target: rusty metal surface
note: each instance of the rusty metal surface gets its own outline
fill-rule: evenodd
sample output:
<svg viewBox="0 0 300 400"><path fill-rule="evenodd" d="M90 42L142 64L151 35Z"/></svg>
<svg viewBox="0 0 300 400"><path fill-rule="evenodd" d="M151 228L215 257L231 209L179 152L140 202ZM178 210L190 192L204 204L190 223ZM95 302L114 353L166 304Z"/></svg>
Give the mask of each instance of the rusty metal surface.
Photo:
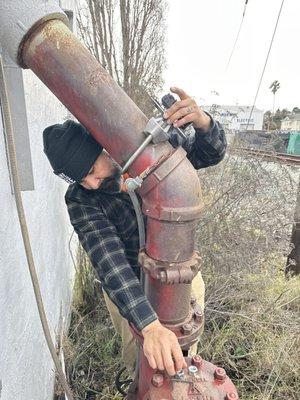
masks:
<svg viewBox="0 0 300 400"><path fill-rule="evenodd" d="M152 218L147 218L147 254L157 260L161 260L167 262L181 262L189 260L193 253L194 249L194 242L196 227L196 221L189 221L184 223L168 222L162 221ZM159 203L157 202L157 207L159 207Z"/></svg>
<svg viewBox="0 0 300 400"><path fill-rule="evenodd" d="M180 162L184 160L186 156L186 153L183 148L180 147L170 153L169 157L164 160L163 163L160 163L155 170L144 182L141 189L139 190L139 194L143 197L168 175L172 172L173 169L177 167L180 163Z"/></svg>
<svg viewBox="0 0 300 400"><path fill-rule="evenodd" d="M57 20L53 20L43 24L35 30L23 45L22 52L22 60L51 90L61 101L87 128L91 133L121 165L122 165L144 140L143 129L147 121L146 117L81 43L63 23ZM139 159L140 164L148 165L157 154L163 152L162 146L156 150L154 155L149 149L144 151Z"/></svg>
<svg viewBox="0 0 300 400"><path fill-rule="evenodd" d="M151 379L151 384L149 388L143 395L143 397L139 397L140 400L180 400L184 399L201 400L239 400L238 395L232 382L227 375L225 370L214 365L204 360L199 355L192 358L187 358L187 363L188 367L179 375L174 377L170 377L159 371L153 371Z"/></svg>
<svg viewBox="0 0 300 400"><path fill-rule="evenodd" d="M198 252L193 252L192 256L186 261L180 262L176 262L176 256L174 261L170 262L164 262L160 260L158 261L148 256L144 248L139 253L138 261L144 270L145 274L150 274L153 278L158 280L163 283L169 284L188 283L190 284L200 269L201 260L200 256Z"/></svg>

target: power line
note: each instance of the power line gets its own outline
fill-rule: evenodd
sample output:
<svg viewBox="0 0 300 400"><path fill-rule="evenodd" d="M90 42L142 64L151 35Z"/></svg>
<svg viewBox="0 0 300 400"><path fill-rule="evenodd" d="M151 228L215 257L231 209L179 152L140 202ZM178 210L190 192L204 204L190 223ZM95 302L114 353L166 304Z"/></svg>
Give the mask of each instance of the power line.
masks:
<svg viewBox="0 0 300 400"><path fill-rule="evenodd" d="M242 17L241 21L236 38L230 55L226 68L226 72L228 68L232 57L237 43L238 41L241 30L243 23L246 11L247 3L248 5L248 0L246 0L245 3Z"/></svg>
<svg viewBox="0 0 300 400"><path fill-rule="evenodd" d="M261 85L265 71L266 67L269 57L273 43L275 35L280 17L283 6L285 0L282 0L277 19L275 26L270 44L266 58L263 69L258 86L254 100L250 113L247 123L246 130L248 129L249 123L252 116L253 112L256 102Z"/></svg>

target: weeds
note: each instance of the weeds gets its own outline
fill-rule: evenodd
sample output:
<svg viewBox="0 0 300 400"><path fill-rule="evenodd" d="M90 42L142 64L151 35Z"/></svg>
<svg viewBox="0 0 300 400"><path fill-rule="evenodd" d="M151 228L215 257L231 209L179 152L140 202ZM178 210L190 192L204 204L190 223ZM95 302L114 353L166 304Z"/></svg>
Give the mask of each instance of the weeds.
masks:
<svg viewBox="0 0 300 400"><path fill-rule="evenodd" d="M67 373L76 399L83 400L116 399L120 397L116 392L114 385L115 374L121 368L120 351L120 342L114 330L105 305L100 284L82 248L78 247L77 262L78 267L76 276L71 324L68 336L64 338L64 350L67 366Z"/></svg>
<svg viewBox="0 0 300 400"><path fill-rule="evenodd" d="M206 327L199 344L199 353L206 359L216 364L224 366L227 372L237 386L241 399L254 400L283 399L299 399L300 387L300 368L299 361L300 357L299 342L300 310L300 290L299 279L286 281L282 273L275 275L269 273L262 275L257 273L253 274L212 277L206 275Z"/></svg>

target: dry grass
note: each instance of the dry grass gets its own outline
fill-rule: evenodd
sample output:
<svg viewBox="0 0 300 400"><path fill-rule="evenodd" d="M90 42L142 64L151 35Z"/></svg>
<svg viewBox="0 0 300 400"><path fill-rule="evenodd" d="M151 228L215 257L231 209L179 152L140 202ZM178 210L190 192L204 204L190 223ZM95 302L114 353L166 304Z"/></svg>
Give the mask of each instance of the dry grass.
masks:
<svg viewBox="0 0 300 400"><path fill-rule="evenodd" d="M224 367L237 386L241 398L249 400L290 399L299 399L300 387L300 360L299 337L300 315L300 290L299 279L286 281L282 273L277 274L265 273L250 273L216 277L206 276L207 293L206 302L206 328L199 345L199 350L204 358Z"/></svg>
<svg viewBox="0 0 300 400"><path fill-rule="evenodd" d="M88 260L81 247L79 247L77 257L78 268L76 276L72 309L72 317L71 324L68 336L64 338L64 352L66 359L68 377L77 400L86 400L113 399L120 398L114 386L115 373L121 368L120 353L120 341L114 330L102 296L101 287Z"/></svg>

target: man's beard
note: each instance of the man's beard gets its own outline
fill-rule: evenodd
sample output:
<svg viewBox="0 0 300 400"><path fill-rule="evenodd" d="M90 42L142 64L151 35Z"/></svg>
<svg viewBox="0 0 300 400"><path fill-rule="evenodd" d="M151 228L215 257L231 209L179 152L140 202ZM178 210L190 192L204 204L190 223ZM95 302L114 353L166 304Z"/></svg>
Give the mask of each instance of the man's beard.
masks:
<svg viewBox="0 0 300 400"><path fill-rule="evenodd" d="M122 170L120 166L117 163L113 162L113 173L108 177L103 180L100 186L97 190L104 191L109 193L113 193L120 192L122 175Z"/></svg>

